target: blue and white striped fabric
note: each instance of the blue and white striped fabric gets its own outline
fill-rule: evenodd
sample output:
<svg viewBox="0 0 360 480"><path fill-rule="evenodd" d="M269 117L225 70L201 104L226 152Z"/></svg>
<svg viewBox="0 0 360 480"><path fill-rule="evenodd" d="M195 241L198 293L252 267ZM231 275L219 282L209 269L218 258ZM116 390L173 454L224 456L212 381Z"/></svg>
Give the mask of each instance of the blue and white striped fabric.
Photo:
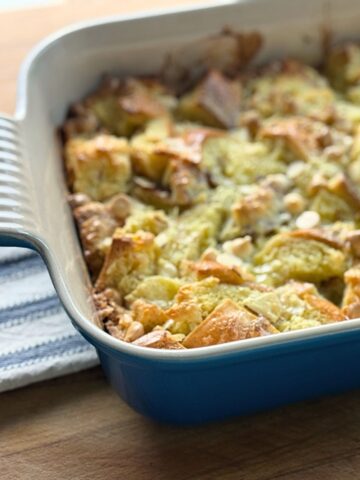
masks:
<svg viewBox="0 0 360 480"><path fill-rule="evenodd" d="M98 362L95 351L80 335L74 328L61 306L48 274L47 270L40 256L30 250L14 248L0 248L0 392L29 384L38 381L78 371L96 365Z"/></svg>

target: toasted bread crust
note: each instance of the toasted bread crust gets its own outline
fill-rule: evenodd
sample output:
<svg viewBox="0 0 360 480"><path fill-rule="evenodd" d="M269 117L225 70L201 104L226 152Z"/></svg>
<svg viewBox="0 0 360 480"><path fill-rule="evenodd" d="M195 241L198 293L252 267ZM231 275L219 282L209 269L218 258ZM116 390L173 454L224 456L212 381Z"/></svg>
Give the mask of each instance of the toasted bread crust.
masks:
<svg viewBox="0 0 360 480"><path fill-rule="evenodd" d="M324 316L328 319L328 323L338 322L346 319L345 314L335 305L331 302L327 300L316 295L310 294L304 294L302 298L312 307L320 312Z"/></svg>
<svg viewBox="0 0 360 480"><path fill-rule="evenodd" d="M213 277L218 278L220 282L234 285L240 285L247 281L252 280L254 277L251 275L241 271L238 267L234 266L228 266L216 261L206 260L194 262L192 266L199 280L209 277Z"/></svg>
<svg viewBox="0 0 360 480"><path fill-rule="evenodd" d="M230 300L226 299L216 307L214 311L198 326L186 337L183 343L186 348L191 348L214 345L223 343L266 335L272 333L276 333L276 329L263 317L258 317L247 310L240 307Z"/></svg>

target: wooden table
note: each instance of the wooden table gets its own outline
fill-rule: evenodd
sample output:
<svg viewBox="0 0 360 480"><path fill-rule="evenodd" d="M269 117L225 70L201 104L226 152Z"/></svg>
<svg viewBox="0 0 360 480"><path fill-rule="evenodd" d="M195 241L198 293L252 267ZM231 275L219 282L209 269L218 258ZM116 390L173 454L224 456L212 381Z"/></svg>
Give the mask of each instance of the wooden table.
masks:
<svg viewBox="0 0 360 480"><path fill-rule="evenodd" d="M263 414L196 428L178 428L156 424L135 413L120 400L105 382L100 368L42 383L20 390L0 395L0 480L236 480L308 480L354 480L360 477L360 392L309 402Z"/></svg>
<svg viewBox="0 0 360 480"><path fill-rule="evenodd" d="M278 479L301 480L307 479L342 480L360 478L360 392L306 403L255 416L197 428L177 428L155 424L133 412L108 387L99 368L86 372L38 384L30 387L0 395L0 480L120 480L177 480L196 479L207 480L251 479L262 480ZM72 21L131 10L162 6L170 3L165 0L99 1L91 0L73 0L31 10L0 12L0 110L13 112L15 100L15 80L20 62L33 44L46 34Z"/></svg>

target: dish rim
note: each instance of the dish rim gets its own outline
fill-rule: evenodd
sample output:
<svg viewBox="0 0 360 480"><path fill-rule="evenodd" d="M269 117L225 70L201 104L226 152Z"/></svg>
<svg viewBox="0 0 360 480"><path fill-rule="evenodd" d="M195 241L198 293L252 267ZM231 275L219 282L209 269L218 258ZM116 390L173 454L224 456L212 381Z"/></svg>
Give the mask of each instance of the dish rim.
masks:
<svg viewBox="0 0 360 480"><path fill-rule="evenodd" d="M156 349L134 345L114 338L81 313L73 302L69 286L67 287L61 276L57 271L55 257L47 238L43 238L35 233L30 235L19 232L12 235L20 240L26 239L42 256L48 268L50 276L64 308L75 325L85 336L90 343L94 343L97 348L107 349L133 357L156 360L162 362L172 361L177 362L200 360L233 355L255 350L303 341L304 345L308 341L331 336L335 337L339 334L360 330L360 318L288 332L284 332L280 334L235 341L217 345L183 350L176 350ZM251 3L261 3L261 0L221 0L217 2L211 1L193 5L183 5L178 7L154 9L136 13L115 15L73 23L47 36L32 48L26 57L21 66L17 82L16 107L13 119L22 124L26 119L27 96L30 73L37 59L41 55L52 45L64 37L75 32L109 24L125 22L180 13L220 9L227 6Z"/></svg>

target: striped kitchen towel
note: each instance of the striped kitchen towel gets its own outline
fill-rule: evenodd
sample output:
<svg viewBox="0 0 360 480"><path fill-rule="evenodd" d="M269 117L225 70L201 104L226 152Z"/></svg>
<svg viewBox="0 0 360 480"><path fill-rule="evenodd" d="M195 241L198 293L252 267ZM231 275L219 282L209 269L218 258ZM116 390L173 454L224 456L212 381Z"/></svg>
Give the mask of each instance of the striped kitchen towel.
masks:
<svg viewBox="0 0 360 480"><path fill-rule="evenodd" d="M61 305L52 284L45 266L41 258L38 254L26 249L12 248L0 248L0 392L12 389L38 381L78 371L96 365L98 361L95 351L81 336L74 328Z"/></svg>

